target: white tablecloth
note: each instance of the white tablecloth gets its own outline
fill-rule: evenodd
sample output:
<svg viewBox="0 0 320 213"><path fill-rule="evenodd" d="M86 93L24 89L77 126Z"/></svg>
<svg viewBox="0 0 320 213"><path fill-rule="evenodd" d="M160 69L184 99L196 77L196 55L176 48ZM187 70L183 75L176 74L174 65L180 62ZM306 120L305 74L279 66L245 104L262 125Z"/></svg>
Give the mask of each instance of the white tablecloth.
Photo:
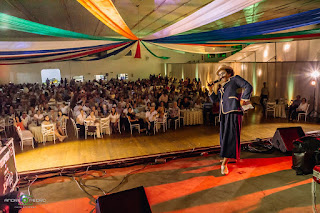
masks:
<svg viewBox="0 0 320 213"><path fill-rule="evenodd" d="M286 114L285 107L287 105L283 104L276 104L275 107L275 113L276 117L286 118Z"/></svg>
<svg viewBox="0 0 320 213"><path fill-rule="evenodd" d="M43 137L41 131L41 126L37 126L34 124L30 124L28 127L29 131L30 130L34 137L35 141L39 143L43 143ZM51 136L50 136L45 139L48 141L53 141L53 137Z"/></svg>
<svg viewBox="0 0 320 213"><path fill-rule="evenodd" d="M184 125L194 125L203 124L203 110L195 109L191 110L181 110L181 116L185 117L184 118Z"/></svg>
<svg viewBox="0 0 320 213"><path fill-rule="evenodd" d="M146 117L146 113L144 112L140 112L136 114L137 119L138 118L145 119Z"/></svg>

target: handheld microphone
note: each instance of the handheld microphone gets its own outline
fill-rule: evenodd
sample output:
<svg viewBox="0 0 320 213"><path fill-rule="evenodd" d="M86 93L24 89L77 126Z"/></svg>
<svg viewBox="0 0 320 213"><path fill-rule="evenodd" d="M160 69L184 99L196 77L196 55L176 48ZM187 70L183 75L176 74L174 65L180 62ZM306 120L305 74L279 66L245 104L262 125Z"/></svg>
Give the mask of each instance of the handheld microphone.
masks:
<svg viewBox="0 0 320 213"><path fill-rule="evenodd" d="M208 85L208 86L212 86L212 85L221 81L221 79L219 79L217 80L210 84L209 82Z"/></svg>

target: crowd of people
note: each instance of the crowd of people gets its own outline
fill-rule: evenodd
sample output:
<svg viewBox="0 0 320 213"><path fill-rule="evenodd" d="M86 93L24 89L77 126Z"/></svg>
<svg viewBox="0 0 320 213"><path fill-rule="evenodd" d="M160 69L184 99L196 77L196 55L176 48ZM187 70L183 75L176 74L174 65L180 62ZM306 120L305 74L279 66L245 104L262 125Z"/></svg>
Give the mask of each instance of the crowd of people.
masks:
<svg viewBox="0 0 320 213"><path fill-rule="evenodd" d="M85 122L96 131L97 137L101 137L98 118L102 118L109 117L113 133L127 128L128 123L140 125L140 131L146 131L151 135L155 120L161 121L166 114L170 120L174 120L180 118L180 109L201 108L205 102L210 103L207 92L201 86L201 82L197 79L192 79L179 80L172 78L150 75L150 79L139 79L136 81L126 81L115 79L108 81L99 80L101 81L76 82L73 80L61 79L60 84L9 84L0 86L0 117L10 117L14 118L15 124L20 126L23 129L27 129L31 122L37 125L52 123L56 125L56 135L61 141L65 139L65 133L62 129L62 123L63 119L73 118L80 131L80 137L84 137L84 126ZM146 112L144 119L135 116L142 111Z"/></svg>

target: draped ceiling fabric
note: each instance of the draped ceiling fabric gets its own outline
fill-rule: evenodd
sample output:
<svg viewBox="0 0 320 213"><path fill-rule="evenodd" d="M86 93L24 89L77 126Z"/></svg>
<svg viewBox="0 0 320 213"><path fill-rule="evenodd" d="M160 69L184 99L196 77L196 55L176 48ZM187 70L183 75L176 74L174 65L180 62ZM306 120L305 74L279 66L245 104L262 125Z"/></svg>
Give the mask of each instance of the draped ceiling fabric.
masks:
<svg viewBox="0 0 320 213"><path fill-rule="evenodd" d="M126 45L130 44L135 42L124 42L122 43L115 43L104 45L94 46L96 47L78 48L77 50L63 49L51 50L29 51L18 51L0 52L0 65L12 65L23 64L36 63L51 62L71 60L98 53L103 52ZM39 57L42 60L38 60ZM19 62L23 59L23 62ZM15 60L20 60L18 62Z"/></svg>
<svg viewBox="0 0 320 213"><path fill-rule="evenodd" d="M0 30L2 29L6 29L24 32L36 34L40 35L44 35L57 37L74 38L79 39L100 40L121 41L125 41L125 39L108 38L104 37L95 36L79 33L61 29L41 24L30 21L12 16L2 13L0 13Z"/></svg>
<svg viewBox="0 0 320 213"><path fill-rule="evenodd" d="M191 53L206 54L215 54L231 52L235 51L236 49L229 47L212 47L208 46L192 45L171 44L169 44L159 43L156 45L161 46L170 49L182 51Z"/></svg>
<svg viewBox="0 0 320 213"><path fill-rule="evenodd" d="M208 43L211 41L221 41L232 40L240 38L265 34L290 29L311 25L318 24L320 23L320 8L308 11L284 17L269 20L236 27L228 28L200 33L196 33L185 35L172 36L164 38L150 40L148 41L159 43Z"/></svg>
<svg viewBox="0 0 320 213"><path fill-rule="evenodd" d="M243 9L261 1L262 0L215 0L200 9L187 17L151 35L145 37L144 39L157 39L174 35L188 31L202 26L218 20L237 12Z"/></svg>
<svg viewBox="0 0 320 213"><path fill-rule="evenodd" d="M274 62L276 57L277 62L300 61L320 61L320 55L318 52L320 49L320 39L316 39L314 40L306 40L287 42L276 43L254 44L248 46L242 50L221 61L222 63L227 62Z"/></svg>
<svg viewBox="0 0 320 213"><path fill-rule="evenodd" d="M126 24L117 10L111 0L76 0L81 4L97 18L111 29L129 39L134 40L138 40L138 38L134 35Z"/></svg>

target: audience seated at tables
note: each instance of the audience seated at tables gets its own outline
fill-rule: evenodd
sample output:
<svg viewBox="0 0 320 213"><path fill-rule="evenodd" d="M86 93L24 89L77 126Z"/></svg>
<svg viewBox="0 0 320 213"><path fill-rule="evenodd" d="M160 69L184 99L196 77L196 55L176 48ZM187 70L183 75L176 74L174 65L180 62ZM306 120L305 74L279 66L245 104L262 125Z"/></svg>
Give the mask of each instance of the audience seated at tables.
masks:
<svg viewBox="0 0 320 213"><path fill-rule="evenodd" d="M299 113L305 113L307 110L308 104L306 98L302 98L301 102L297 108L293 111L292 112L290 120L292 120L296 119Z"/></svg>
<svg viewBox="0 0 320 213"><path fill-rule="evenodd" d="M202 90L200 81L188 79L184 81L171 78L150 75L150 79L139 79L136 81L125 81L116 79L112 79L108 81L90 81L83 83L72 80L69 83L66 78L63 83L44 85L46 84L14 84L0 85L0 115L6 117L18 115L22 121L24 127L27 128L29 124L34 123L40 125L44 119L44 115L48 115L50 120L56 124L58 133L62 136L65 134L62 128L62 119L68 119L68 115L75 120L77 125L80 129L80 136L84 137L84 131L83 120L93 111L95 117L100 118L110 116L110 118L113 128L118 128L118 122L121 118L120 125L125 128L128 122L126 116L131 106L132 110L132 115L139 113L139 116L145 117L153 133L154 114L158 114L160 121L163 117L164 113L173 105L179 106L184 109L188 108L200 108L207 96L207 92ZM170 117L172 114L169 109ZM177 113L174 118L179 116Z"/></svg>

